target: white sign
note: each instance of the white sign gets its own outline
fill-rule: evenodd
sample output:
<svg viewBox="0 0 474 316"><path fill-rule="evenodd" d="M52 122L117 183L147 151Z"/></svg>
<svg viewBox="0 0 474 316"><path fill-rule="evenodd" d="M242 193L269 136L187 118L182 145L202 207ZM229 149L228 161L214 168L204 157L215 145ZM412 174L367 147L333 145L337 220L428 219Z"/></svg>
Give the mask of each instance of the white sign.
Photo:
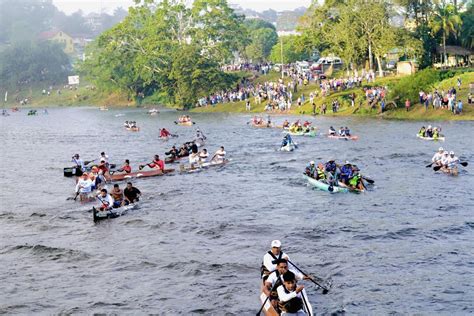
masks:
<svg viewBox="0 0 474 316"><path fill-rule="evenodd" d="M79 82L79 76L75 75L77 76L68 76L68 84L71 85L77 84L78 86Z"/></svg>

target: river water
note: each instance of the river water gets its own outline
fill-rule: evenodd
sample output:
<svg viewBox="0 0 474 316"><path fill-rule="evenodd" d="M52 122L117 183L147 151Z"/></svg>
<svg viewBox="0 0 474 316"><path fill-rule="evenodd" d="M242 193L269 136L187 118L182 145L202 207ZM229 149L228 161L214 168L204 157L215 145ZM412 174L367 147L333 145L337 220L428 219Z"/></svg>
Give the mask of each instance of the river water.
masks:
<svg viewBox="0 0 474 316"><path fill-rule="evenodd" d="M293 262L306 272L324 278L332 279L333 287L327 296L310 283L304 283L316 314L382 315L389 314L468 314L474 312L473 190L474 184L473 122L440 122L447 140L441 146L454 151L471 164L456 177L436 173L425 167L440 144L416 139L415 134L422 123L353 118L309 118L324 131L330 126L350 126L358 141L333 140L322 137L297 139L300 148L291 154L276 151L281 140L281 131L274 129L254 129L246 125L250 115L191 114L197 124L193 127L176 126L173 122L181 112L170 111L151 116L138 109L101 111L91 108L55 108L45 115L27 117L25 111L0 118L1 174L0 186L0 314L22 314L93 313L183 315L254 315L260 306L258 299L260 263L272 239L280 239ZM200 173L141 179L133 183L145 194L140 206L123 217L94 224L86 206L65 199L73 195L74 181L61 175L71 156L77 152L86 160L97 158L100 151L106 151L114 163L129 158L134 168L166 150L172 145L192 138L197 126L209 137L206 147L213 152L223 145L232 161L225 167ZM360 194L331 194L309 188L300 174L309 160L325 160L331 157L355 163L376 182L370 191ZM166 127L181 136L166 143L158 139L159 127ZM127 132L122 126L124 120L136 120L141 128L139 133Z"/></svg>

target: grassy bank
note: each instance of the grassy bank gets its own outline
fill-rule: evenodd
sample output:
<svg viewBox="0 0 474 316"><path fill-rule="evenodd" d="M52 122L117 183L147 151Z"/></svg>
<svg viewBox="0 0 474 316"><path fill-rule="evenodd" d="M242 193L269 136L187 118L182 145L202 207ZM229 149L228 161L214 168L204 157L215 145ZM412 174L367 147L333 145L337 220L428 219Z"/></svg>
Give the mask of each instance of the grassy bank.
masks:
<svg viewBox="0 0 474 316"><path fill-rule="evenodd" d="M431 109L425 110L424 106L412 103L412 107L408 112L403 108L395 108L394 104L388 106L385 112L381 113L380 108L372 109L367 106L362 88L356 88L343 91L337 92L325 97L321 96L319 86L313 83L298 88L298 92L294 94L293 99L295 100L303 94L305 95L305 103L299 108L293 104L291 111L285 113L294 115L303 114L311 114L313 111L312 106L309 101L309 94L314 91L318 95L315 99L316 107L316 111L320 116L322 104L327 104L327 111L325 116L353 116L376 117L388 119L413 120L474 120L474 105L467 105L467 97L469 90L469 83L474 83L474 72L470 72L444 80L434 85L439 91L446 91L453 86L457 88L456 81L459 76L463 82L461 88L458 92L458 96L463 102L463 113L460 115L453 115L449 110L437 110ZM194 112L221 112L244 113L265 113L264 108L267 103L257 104L252 96L251 101L251 112L245 111L245 101L227 103L214 106L193 109ZM399 77L392 76L379 79L370 85L375 86L388 86L389 89L399 81ZM276 81L280 75L276 73L271 73L268 75L259 77L257 82L272 81ZM331 108L332 101L337 99L341 105L338 113L332 113ZM354 92L356 95L356 106L351 108L350 104L349 95Z"/></svg>

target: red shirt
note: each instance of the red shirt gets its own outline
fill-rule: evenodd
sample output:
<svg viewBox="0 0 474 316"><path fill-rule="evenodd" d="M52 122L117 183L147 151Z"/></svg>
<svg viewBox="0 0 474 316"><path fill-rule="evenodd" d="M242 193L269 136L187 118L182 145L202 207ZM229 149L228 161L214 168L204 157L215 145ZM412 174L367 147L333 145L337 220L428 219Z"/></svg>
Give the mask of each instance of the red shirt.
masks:
<svg viewBox="0 0 474 316"><path fill-rule="evenodd" d="M170 135L170 132L165 129L162 129L160 133L161 138L162 137L166 137Z"/></svg>
<svg viewBox="0 0 474 316"><path fill-rule="evenodd" d="M162 160L155 160L150 164L149 165L150 168L154 168L164 170L164 161Z"/></svg>
<svg viewBox="0 0 474 316"><path fill-rule="evenodd" d="M103 172L104 175L107 171L108 173L108 169L105 165L104 163L102 166L102 164L98 166L98 170L102 170Z"/></svg>
<svg viewBox="0 0 474 316"><path fill-rule="evenodd" d="M125 165L121 167L122 171L126 172L127 173L131 173L131 167L129 165Z"/></svg>

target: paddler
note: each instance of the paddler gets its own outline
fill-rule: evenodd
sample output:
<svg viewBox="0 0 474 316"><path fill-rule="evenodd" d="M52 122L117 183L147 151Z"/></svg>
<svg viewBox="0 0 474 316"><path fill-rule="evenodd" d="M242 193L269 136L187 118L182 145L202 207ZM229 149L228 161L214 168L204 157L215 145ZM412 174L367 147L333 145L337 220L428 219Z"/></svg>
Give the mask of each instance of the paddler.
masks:
<svg viewBox="0 0 474 316"><path fill-rule="evenodd" d="M311 177L315 178L314 177L314 175L316 171L316 166L314 161L310 161L309 166L308 164L309 171L310 169Z"/></svg>
<svg viewBox="0 0 474 316"><path fill-rule="evenodd" d="M124 194L122 190L121 188L120 190L119 184L114 184L113 188L110 193L114 201L113 203L113 207L116 208L123 206L125 203L124 198Z"/></svg>
<svg viewBox="0 0 474 316"><path fill-rule="evenodd" d="M353 168L352 164L348 161L345 161L345 164L340 168L341 172L339 175L339 178L341 182L347 185L349 181L350 177L351 179L353 175Z"/></svg>
<svg viewBox="0 0 474 316"><path fill-rule="evenodd" d="M165 152L165 155L169 155L173 157L174 158L179 156L179 152L176 147L177 146L172 146L172 148L167 152Z"/></svg>
<svg viewBox="0 0 474 316"><path fill-rule="evenodd" d="M128 159L126 159L124 163L117 171L118 172L132 173L131 172L131 168L130 163Z"/></svg>
<svg viewBox="0 0 474 316"><path fill-rule="evenodd" d="M93 189L93 182L89 177L88 173L83 173L81 177L78 180L75 191L80 197L80 201L85 201L91 193Z"/></svg>
<svg viewBox="0 0 474 316"><path fill-rule="evenodd" d="M164 162L164 161L159 158L159 155L155 155L154 158L154 160L152 162L145 165L140 165L139 168L140 170L144 168L146 166L150 167L148 168L157 169L163 171L165 167Z"/></svg>
<svg viewBox="0 0 474 316"><path fill-rule="evenodd" d="M199 153L199 155L200 163L204 163L206 162L208 157L209 157L209 155L207 151L207 149L203 148L205 149L202 149Z"/></svg>
<svg viewBox="0 0 474 316"><path fill-rule="evenodd" d="M129 204L138 202L141 195L141 194L140 190L133 186L131 182L128 182L126 187L124 190L124 196L125 204L127 205Z"/></svg>
<svg viewBox="0 0 474 316"><path fill-rule="evenodd" d="M106 189L102 189L97 197L98 201L100 202L99 209L102 211L109 210L113 207L114 203L114 201L110 194L108 194Z"/></svg>
<svg viewBox="0 0 474 316"><path fill-rule="evenodd" d="M169 138L167 137L171 136L171 134L166 128L162 128L160 131L160 138Z"/></svg>
<svg viewBox="0 0 474 316"><path fill-rule="evenodd" d="M333 127L334 126L330 126L328 131L328 135L335 136L336 136L337 132L336 131Z"/></svg>
<svg viewBox="0 0 474 316"><path fill-rule="evenodd" d="M321 181L326 180L326 175L324 169L324 165L322 163L318 163L316 170L315 177L315 179Z"/></svg>
<svg viewBox="0 0 474 316"><path fill-rule="evenodd" d="M339 135L340 136L344 136L342 137L346 136L344 127L341 126L338 133Z"/></svg>
<svg viewBox="0 0 474 316"><path fill-rule="evenodd" d="M337 186L337 166L334 159L330 158L326 163L324 168L325 168L326 177L328 184L335 186Z"/></svg>
<svg viewBox="0 0 474 316"><path fill-rule="evenodd" d="M431 138L433 137L433 130L431 125L429 125L425 132L425 136Z"/></svg>
<svg viewBox="0 0 474 316"><path fill-rule="evenodd" d="M438 140L439 136L439 131L437 127L434 127L433 132L433 138L434 140Z"/></svg>
<svg viewBox="0 0 474 316"><path fill-rule="evenodd" d="M98 165L98 169L100 172L101 170L104 175L107 175L108 171L109 171L106 160L103 157L100 161L100 164Z"/></svg>
<svg viewBox="0 0 474 316"><path fill-rule="evenodd" d="M85 171L85 167L84 162L80 157L79 154L75 154L72 158L72 162L74 162L75 163L77 168L78 168L83 172Z"/></svg>
<svg viewBox="0 0 474 316"><path fill-rule="evenodd" d="M225 161L226 151L224 150L224 146L221 146L219 150L217 150L211 160L212 161L222 162Z"/></svg>
<svg viewBox="0 0 474 316"><path fill-rule="evenodd" d="M99 161L100 161L104 160L106 164L106 167L109 168L109 156L104 153L106 152L101 152L100 156L99 157Z"/></svg>
<svg viewBox="0 0 474 316"><path fill-rule="evenodd" d="M282 125L283 128L289 128L290 126L290 124L288 120L286 118Z"/></svg>
<svg viewBox="0 0 474 316"><path fill-rule="evenodd" d="M418 133L419 138L420 137L424 137L425 136L425 132L426 130L425 126L422 126Z"/></svg>
<svg viewBox="0 0 474 316"><path fill-rule="evenodd" d="M351 134L350 129L346 126L344 130L344 131L345 136L349 136L347 137L351 136Z"/></svg>
<svg viewBox="0 0 474 316"><path fill-rule="evenodd" d="M441 161L443 157L444 150L443 147L439 147L438 152L436 152L432 158L432 164L435 165L441 165Z"/></svg>
<svg viewBox="0 0 474 316"><path fill-rule="evenodd" d="M353 176L349 179L348 184L348 186L354 189L363 190L365 189L364 185L362 181L362 177L359 172L361 170L356 166L354 164L353 169Z"/></svg>
<svg viewBox="0 0 474 316"><path fill-rule="evenodd" d="M445 150L443 153L443 155L440 162L442 166L446 166L448 164L449 160L449 152Z"/></svg>
<svg viewBox="0 0 474 316"><path fill-rule="evenodd" d="M189 163L191 166L191 168L195 168L193 167L200 162L199 153L196 151L192 151L190 155L188 156L189 162Z"/></svg>
<svg viewBox="0 0 474 316"><path fill-rule="evenodd" d="M281 245L282 245L280 240L273 240L271 243L271 248L263 257L261 268L261 276L264 283L268 277L270 273L276 269L276 264L273 260L282 259L290 260L289 256L281 250Z"/></svg>
<svg viewBox="0 0 474 316"><path fill-rule="evenodd" d="M283 274L283 284L278 287L277 290L279 301L279 305L281 312L282 310L281 316L299 316L308 315L303 311L304 306L303 299L301 292L303 291L304 287L303 285L297 285L296 277L294 273L290 271L288 271Z"/></svg>
<svg viewBox="0 0 474 316"><path fill-rule="evenodd" d="M448 158L446 167L450 169L452 169L456 167L459 162L459 158L455 156L454 150L449 153L449 158Z"/></svg>

